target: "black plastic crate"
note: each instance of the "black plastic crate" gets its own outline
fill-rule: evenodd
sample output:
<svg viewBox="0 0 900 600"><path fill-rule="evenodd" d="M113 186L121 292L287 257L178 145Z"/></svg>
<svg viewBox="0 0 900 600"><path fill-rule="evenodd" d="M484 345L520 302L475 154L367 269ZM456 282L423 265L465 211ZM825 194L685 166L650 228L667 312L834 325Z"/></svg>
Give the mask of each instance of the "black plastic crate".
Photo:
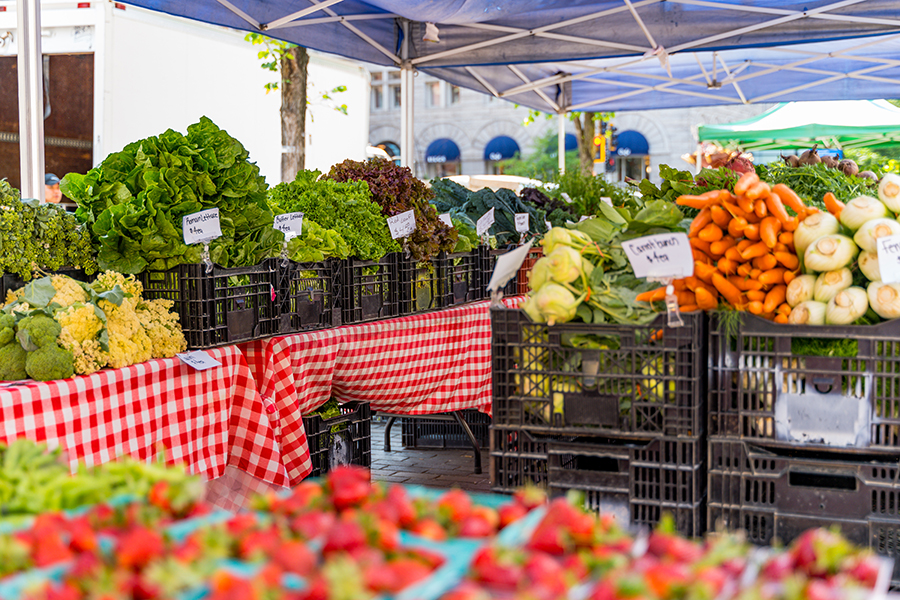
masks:
<svg viewBox="0 0 900 600"><path fill-rule="evenodd" d="M407 448L471 448L470 440L461 427L457 422L430 419L426 416L421 417L405 417L401 419L401 433L402 445ZM466 409L459 412L471 430L480 448L488 447L490 439L489 435L491 422L490 416L475 409Z"/></svg>
<svg viewBox="0 0 900 600"><path fill-rule="evenodd" d="M225 268L214 266L209 274L205 264L182 264L166 271L146 271L139 275L144 290L143 297L149 300L160 299L173 299L189 349L201 349L274 336L280 333L280 305L278 301L278 259L266 259L258 265L247 267Z"/></svg>
<svg viewBox="0 0 900 600"><path fill-rule="evenodd" d="M481 284L481 279L479 251L477 249L469 252L442 254L436 259L439 270L439 290L441 306L445 308L465 303L484 299L484 288Z"/></svg>
<svg viewBox="0 0 900 600"><path fill-rule="evenodd" d="M504 492L513 491L529 482L549 490L551 496L565 495L570 489L584 492L586 507L615 514L624 522L634 525L654 525L666 511L674 516L678 530L684 534L693 536L705 533L706 515L706 449L704 439L664 438L638 441L605 438L543 437L524 430L494 428L491 434L491 472L492 490Z"/></svg>
<svg viewBox="0 0 900 600"><path fill-rule="evenodd" d="M516 248L514 246L498 249L492 249L486 246L480 246L477 250L479 254L480 274L481 279L479 284L482 290L483 298L490 298L490 293L487 288L492 276L498 257ZM515 296L518 289L518 273L504 286L500 290L504 296Z"/></svg>
<svg viewBox="0 0 900 600"><path fill-rule="evenodd" d="M520 428L546 434L579 435L644 438L658 436L698 437L705 431L707 362L705 341L707 319L703 312L683 313L684 327L669 328L664 313L648 326L608 324L565 323L552 326L534 322L520 309L493 308L491 312L492 328L493 415L495 425ZM583 341L589 338L598 348L584 349L562 345L574 336Z"/></svg>
<svg viewBox="0 0 900 600"><path fill-rule="evenodd" d="M709 434L746 439L773 445L847 449L864 452L879 451L893 453L900 449L900 319L870 326L815 326L781 325L745 313L735 336L720 332L717 316L710 323L709 360L710 393ZM810 348L809 339L824 341L840 340L848 356L805 356L798 353Z"/></svg>
<svg viewBox="0 0 900 600"><path fill-rule="evenodd" d="M29 282L24 281L18 274L6 273L0 276L0 300L5 300L8 292L21 288ZM83 269L64 267L56 271L50 272L51 275L64 275L81 282L89 282L97 275L95 274L90 276L86 275ZM36 278L41 278L39 274Z"/></svg>
<svg viewBox="0 0 900 600"><path fill-rule="evenodd" d="M517 288L516 294L521 295L526 295L529 291L529 275L534 265L543 255L543 248L539 245L534 245L529 251L518 272L516 280Z"/></svg>
<svg viewBox="0 0 900 600"><path fill-rule="evenodd" d="M341 271L337 260L327 260L322 262L304 263L280 260L278 264L280 315L280 333L317 330L341 325L341 311L337 301L339 297Z"/></svg>
<svg viewBox="0 0 900 600"><path fill-rule="evenodd" d="M343 325L400 316L400 294L399 261L403 257L397 253L389 253L377 261L365 261L352 258L341 261L341 275L340 303Z"/></svg>
<svg viewBox="0 0 900 600"><path fill-rule="evenodd" d="M371 464L371 410L368 402L351 401L340 405L341 415L326 419L314 414L303 418L303 423L306 433L312 468L309 478L323 475L335 466L350 464L369 468Z"/></svg>
<svg viewBox="0 0 900 600"><path fill-rule="evenodd" d="M440 261L438 258L428 261L420 262L400 254L398 260L399 282L399 312L401 316L442 308Z"/></svg>
<svg viewBox="0 0 900 600"><path fill-rule="evenodd" d="M761 446L748 441L717 438L709 440L708 520L711 528L718 523L731 530L744 529L752 543L769 546L775 538L787 544L809 528L837 525L850 541L884 555L900 559L900 451L890 458L884 455L862 455L844 452ZM896 560L893 578L895 585L900 579L900 560Z"/></svg>

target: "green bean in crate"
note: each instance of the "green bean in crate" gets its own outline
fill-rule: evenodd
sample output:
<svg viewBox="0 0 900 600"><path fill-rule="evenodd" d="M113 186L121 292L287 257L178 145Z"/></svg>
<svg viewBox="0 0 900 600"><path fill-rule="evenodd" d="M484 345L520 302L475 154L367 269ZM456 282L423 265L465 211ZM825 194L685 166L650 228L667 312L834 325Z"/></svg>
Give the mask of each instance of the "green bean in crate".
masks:
<svg viewBox="0 0 900 600"><path fill-rule="evenodd" d="M697 438L705 431L706 384L707 366L705 339L707 320L702 312L683 313L684 327L669 328L666 324L666 315L660 315L648 325L564 323L552 326L533 322L522 310L497 308L491 310L492 328L493 412L494 424L548 434L567 435L595 435L638 438L670 436Z"/></svg>

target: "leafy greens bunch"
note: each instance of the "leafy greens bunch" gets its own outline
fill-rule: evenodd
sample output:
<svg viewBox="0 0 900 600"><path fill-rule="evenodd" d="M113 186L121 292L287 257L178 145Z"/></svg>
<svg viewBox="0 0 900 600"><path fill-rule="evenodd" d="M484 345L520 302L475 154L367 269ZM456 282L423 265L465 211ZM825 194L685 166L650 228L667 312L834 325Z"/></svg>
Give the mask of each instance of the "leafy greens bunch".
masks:
<svg viewBox="0 0 900 600"><path fill-rule="evenodd" d="M294 181L278 184L269 191L269 203L276 214L304 212L303 238L288 243L289 257L300 262L322 259L304 258L298 254L300 248L311 246L327 255L342 258L352 256L364 260L378 260L387 253L399 251L400 247L397 242L391 239L386 219L378 205L373 202L366 181L341 182L320 178L320 171L300 171ZM322 238L321 244L310 240L310 236Z"/></svg>
<svg viewBox="0 0 900 600"><path fill-rule="evenodd" d="M783 183L796 192L807 206L816 206L822 210L826 210L823 200L824 194L831 192L841 201L845 203L861 195L873 196L877 194L872 180L846 175L838 169L829 168L823 163L793 167L780 162L767 165L757 165L755 169L761 180L774 184Z"/></svg>
<svg viewBox="0 0 900 600"><path fill-rule="evenodd" d="M21 200L19 192L4 180L0 180L0 274L9 273L17 275L25 281L31 280L34 271L54 271L64 267L83 268L88 275L96 272L95 254L87 231L81 228L74 216L66 212L62 207L52 204L42 204L36 200Z"/></svg>
<svg viewBox="0 0 900 600"><path fill-rule="evenodd" d="M688 171L680 171L667 165L660 165L659 170L662 181L658 187L649 180L645 179L636 184L632 183L640 192L644 201L663 200L674 204L679 195L698 195L711 190L722 189L732 190L740 174L723 167L716 169L702 169L695 179L694 175ZM693 218L699 211L691 208L683 207L687 217Z"/></svg>
<svg viewBox="0 0 900 600"><path fill-rule="evenodd" d="M554 228L541 240L545 255L535 263L530 275L529 285L531 292L522 307L533 321L554 324L576 319L589 323L647 324L657 317L653 307L636 299L639 293L655 288L659 285L636 278L622 247L622 241L647 235L683 230L683 216L677 206L666 201L654 200L635 211L624 208L612 208L602 203L596 216L564 228Z"/></svg>
<svg viewBox="0 0 900 600"><path fill-rule="evenodd" d="M381 207L382 214L386 217L394 216L410 210L414 210L417 228L408 240L408 248L415 261L427 261L441 252L452 252L457 244L457 232L438 219L438 213L428 201L434 196L421 180L417 179L407 167L399 167L391 161L382 158L361 162L350 160L334 165L325 178L340 182L357 181L367 181L373 201Z"/></svg>
<svg viewBox="0 0 900 600"><path fill-rule="evenodd" d="M166 270L183 263L198 263L201 259L202 245L186 245L183 240L182 219L185 215L212 208L219 208L222 236L210 243L210 258L223 267L254 265L280 251L283 234L273 229L273 215L266 201L267 184L255 164L248 161L249 153L242 145L205 116L188 128L187 136L173 130L129 144L120 152L111 154L101 164L84 175L69 173L60 184L63 192L78 203L77 218L90 228L101 268L132 274L148 270Z"/></svg>

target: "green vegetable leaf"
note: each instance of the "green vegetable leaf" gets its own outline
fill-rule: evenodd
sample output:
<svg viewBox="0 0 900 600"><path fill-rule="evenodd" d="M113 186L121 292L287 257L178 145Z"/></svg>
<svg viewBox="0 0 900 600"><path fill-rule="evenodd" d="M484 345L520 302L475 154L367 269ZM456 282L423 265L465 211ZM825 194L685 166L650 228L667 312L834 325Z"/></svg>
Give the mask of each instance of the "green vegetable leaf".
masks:
<svg viewBox="0 0 900 600"><path fill-rule="evenodd" d="M50 277L44 277L27 284L24 289L21 300L27 302L33 306L38 307L45 307L49 305L52 299L56 295L56 290L52 283Z"/></svg>

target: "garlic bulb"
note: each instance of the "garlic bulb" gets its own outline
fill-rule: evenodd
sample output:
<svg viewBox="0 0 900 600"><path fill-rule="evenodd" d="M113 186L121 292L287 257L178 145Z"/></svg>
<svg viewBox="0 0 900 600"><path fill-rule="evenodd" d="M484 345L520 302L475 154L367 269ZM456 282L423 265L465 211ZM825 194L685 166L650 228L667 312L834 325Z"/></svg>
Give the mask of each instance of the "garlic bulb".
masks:
<svg viewBox="0 0 900 600"><path fill-rule="evenodd" d="M847 268L831 271L821 273L817 278L814 287L813 299L818 302L826 303L843 290L848 288L852 285L853 279L851 271Z"/></svg>
<svg viewBox="0 0 900 600"><path fill-rule="evenodd" d="M794 278L788 285L786 292L786 302L793 308L802 303L813 299L814 295L814 288L817 278L815 275L801 275Z"/></svg>
<svg viewBox="0 0 900 600"><path fill-rule="evenodd" d="M827 303L825 319L826 324L841 325L846 325L851 324L863 316L868 309L867 291L857 287L850 287L840 292Z"/></svg>

